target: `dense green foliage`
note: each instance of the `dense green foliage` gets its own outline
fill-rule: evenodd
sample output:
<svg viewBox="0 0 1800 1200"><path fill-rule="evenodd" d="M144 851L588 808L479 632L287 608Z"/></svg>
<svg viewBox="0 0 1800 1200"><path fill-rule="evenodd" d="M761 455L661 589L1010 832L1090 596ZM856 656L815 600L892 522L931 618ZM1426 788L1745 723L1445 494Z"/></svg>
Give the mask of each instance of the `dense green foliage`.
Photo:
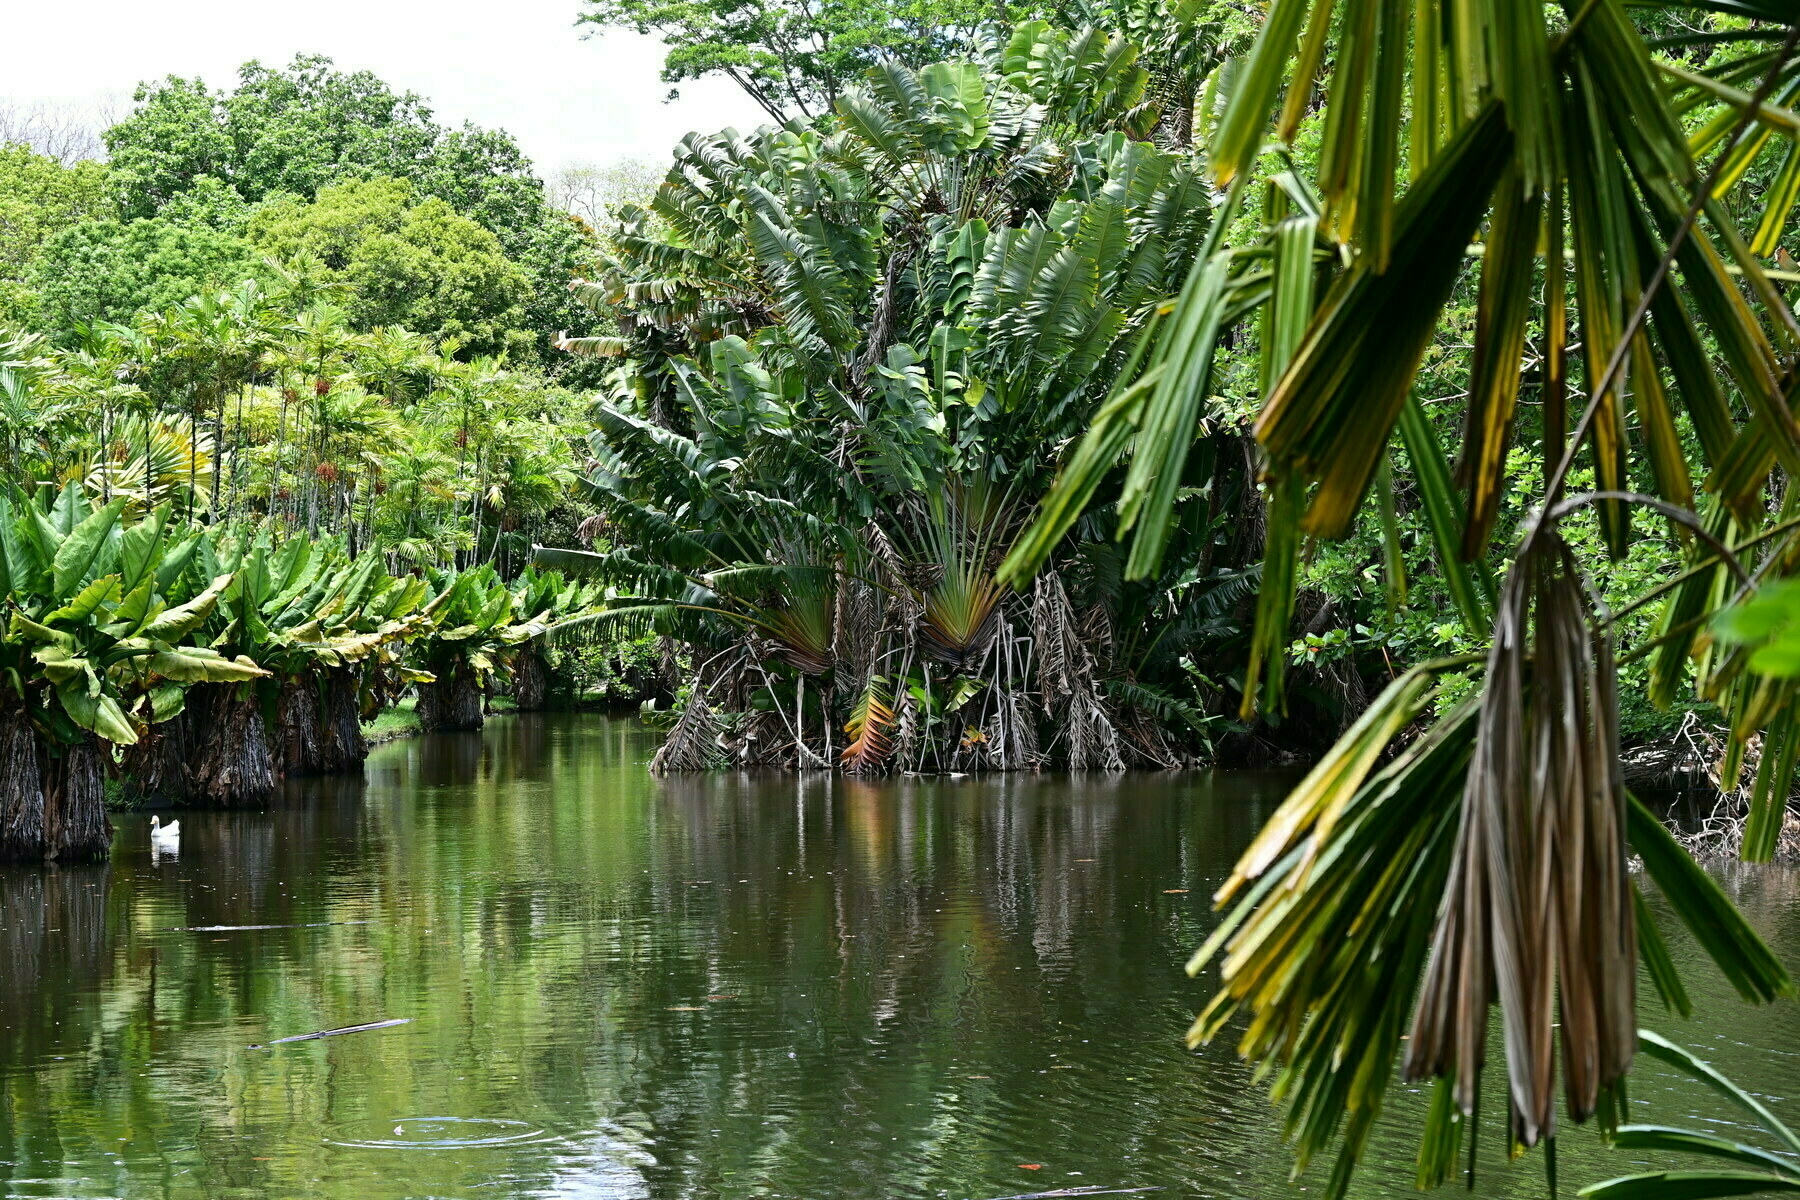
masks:
<svg viewBox="0 0 1800 1200"><path fill-rule="evenodd" d="M9 246L10 304L39 324L8 338L4 451L20 491L13 535L43 541L13 601L16 692L10 744L63 764L42 794L41 844L56 846L61 781L93 776L94 735L164 756L141 771L222 804L265 796L277 771L357 758L344 721L412 686L427 728L476 724L496 674L541 697L555 629L610 629L679 693L657 770L776 764L858 773L1320 757L1219 893L1232 908L1193 966L1222 962L1218 996L1193 1027L1197 1042L1249 1019L1239 1049L1271 1074L1302 1164L1328 1153L1344 1195L1397 1070L1435 1095L1420 1154L1420 1183L1441 1184L1473 1136L1497 1001L1508 1086L1504 1137L1519 1151L1590 1117L1619 1137L1623 1084L1638 1045L1635 978L1686 1007L1645 893L1652 884L1747 999L1794 991L1782 967L1667 829L1625 789L1625 739L1715 722L1747 858L1780 844L1799 757L1791 593L1800 430L1789 405L1800 326L1764 260L1784 252L1800 167L1790 14L1750 0L1733 17L1669 0L1636 17L1607 0L1549 13L1532 0L1273 0L1253 38L1236 12L1199 3L1083 5L1079 13L600 1L588 14L669 38L671 80L724 73L781 121L751 132L690 135L648 203L619 205L597 236L550 208L503 135L439 129L417 99L304 58L283 72L250 65L229 95L184 80L150 88L111 133L99 214L92 176L1 162L5 197L52 197ZM172 539L146 561L198 564L154 581L135 548L128 568L59 547Z"/></svg>
<svg viewBox="0 0 1800 1200"><path fill-rule="evenodd" d="M468 353L492 355L510 350L529 358L536 338L524 327L531 283L524 271L506 257L497 237L438 198L418 199L405 180L380 178L340 183L323 189L311 203L288 197L259 207L246 223L246 239L254 248L283 262L317 262L322 268L309 271L309 283L342 285L352 325L363 330L391 327L430 331Z"/></svg>
<svg viewBox="0 0 1800 1200"><path fill-rule="evenodd" d="M568 360L549 350L554 335L580 317L567 285L591 271L598 244L589 224L552 206L517 143L499 130L441 128L419 96L395 93L368 72L340 73L325 58L301 56L285 70L247 63L230 93L210 91L200 80L170 79L138 89L134 112L105 133L110 162L67 166L13 147L0 156L0 320L27 325L61 339L78 323L130 320L140 308L163 309L200 291L229 287L252 275L271 277L261 260L323 262L317 282L352 282L359 298L351 317L362 330L400 324L454 341L464 356L508 351L516 362L567 369Z"/></svg>
<svg viewBox="0 0 1800 1200"><path fill-rule="evenodd" d="M658 763L667 770L738 761L817 765L844 729L844 769L1121 764L1117 731L1232 705L1255 739L1341 733L1220 892L1233 908L1193 967L1223 962L1221 989L1191 1036L1232 1035L1272 1077L1302 1163L1335 1152L1330 1194L1346 1193L1396 1070L1435 1089L1419 1159L1422 1186L1444 1183L1474 1129L1493 1003L1503 1018L1509 1143L1523 1152L1568 1120L1625 1139L1623 1082L1636 1048L1638 965L1671 1009L1687 1005L1643 893L1652 883L1747 1000L1790 995L1793 981L1666 829L1623 786L1623 737L1674 729L1673 708L1721 723L1719 778L1745 813L1744 855L1766 859L1781 840L1800 749L1789 641L1794 597L1779 587L1716 623L1734 599L1794 570L1790 473L1800 467L1800 433L1787 403L1800 327L1769 273L1800 189L1792 113L1753 105L1800 95L1788 12L1751 4L1729 19L1670 3L1639 23L1606 0L1553 14L1526 0L1464 6L1277 0L1243 60L1182 65L1152 27L1117 21L1137 39L1028 23L1011 36L967 35L963 60L911 69L890 61L822 95L832 112L751 137L690 138L651 206L625 212L592 302L621 313L620 335L573 340L569 348L622 359L592 442L610 552L540 556L614 581L618 609L687 644L685 707ZM779 53L785 32L687 8L677 31L726 69ZM1173 643L1183 675L1117 650L1144 633ZM1165 185L1192 227L1159 223ZM1730 1183L1693 1174L1689 1195L1728 1194ZM1159 760L1154 741L1126 737L1139 760Z"/></svg>
<svg viewBox="0 0 1800 1200"><path fill-rule="evenodd" d="M103 218L110 214L107 174L102 164L85 162L69 167L20 145L0 145L0 252L0 323L17 324L29 318L30 293L24 279L48 238L84 221Z"/></svg>
<svg viewBox="0 0 1800 1200"><path fill-rule="evenodd" d="M777 122L829 113L842 93L878 61L918 68L968 49L984 24L1007 21L1018 6L984 0L911 0L898 4L871 4L863 0L827 0L822 4L738 0L591 0L583 20L660 36L667 48L662 77L672 85L710 75L722 75L734 81Z"/></svg>
<svg viewBox="0 0 1800 1200"><path fill-rule="evenodd" d="M34 325L63 331L98 322L127 322L140 310L163 311L199 293L227 288L247 278L267 277L268 272L252 247L239 237L204 226L183 225L155 217L124 222L104 220L75 223L47 239L32 262L25 282L35 301Z"/></svg>
<svg viewBox="0 0 1800 1200"><path fill-rule="evenodd" d="M1028 602L995 584L996 557L1054 473L1058 447L1078 434L1159 302L1176 288L1208 227L1210 200L1187 156L1137 140L1147 75L1132 44L1093 28L1069 32L1036 21L1020 27L993 70L971 62L880 69L841 99L836 121L818 128L688 139L651 207L623 209L606 271L585 296L620 313L623 336L570 340L569 349L619 359L592 443L595 484L616 549L589 564L621 589L620 610L693 644L692 721L679 728L664 762L704 761L714 755L711 709L722 709L733 758L806 763L831 752L837 725L853 726L845 764L864 771L928 762L1020 767L1058 760L1081 766L1181 760L1165 731L1172 721L1195 738L1208 723L1192 658L1199 628L1229 639L1229 609L1248 589L1237 564L1205 562L1226 518L1202 512L1184 535L1183 565L1149 588L1123 586L1103 513L1064 552Z"/></svg>

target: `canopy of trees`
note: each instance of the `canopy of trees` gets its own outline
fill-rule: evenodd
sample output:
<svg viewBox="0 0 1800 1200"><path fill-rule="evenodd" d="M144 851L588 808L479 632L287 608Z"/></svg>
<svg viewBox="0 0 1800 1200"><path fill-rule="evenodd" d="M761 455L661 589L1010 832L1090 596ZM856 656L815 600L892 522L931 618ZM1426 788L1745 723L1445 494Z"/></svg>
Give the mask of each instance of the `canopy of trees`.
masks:
<svg viewBox="0 0 1800 1200"><path fill-rule="evenodd" d="M549 349L555 333L581 318L568 284L593 270L598 244L591 225L552 205L518 145L500 130L441 128L419 96L395 93L368 72L341 73L325 58L305 55L283 70L247 63L232 92L214 92L200 81L174 78L138 89L134 111L105 132L109 162L64 164L16 146L0 157L0 317L59 337L79 322L128 320L140 308L159 309L207 289L225 287L252 275L269 278L257 260L315 257L327 262L331 280L356 282L360 299L352 317L364 330L397 323L457 341L465 354L508 352L514 361L567 369L569 360Z"/></svg>
<svg viewBox="0 0 1800 1200"><path fill-rule="evenodd" d="M531 283L521 268L508 259L495 235L435 197L417 201L411 186L401 179L348 181L326 188L310 204L290 197L260 206L246 224L245 237L252 247L283 262L314 260L324 268L312 275L312 282L345 284L351 321L359 329L398 327L431 331L474 354L492 354L511 350L529 359L536 338L524 327Z"/></svg>

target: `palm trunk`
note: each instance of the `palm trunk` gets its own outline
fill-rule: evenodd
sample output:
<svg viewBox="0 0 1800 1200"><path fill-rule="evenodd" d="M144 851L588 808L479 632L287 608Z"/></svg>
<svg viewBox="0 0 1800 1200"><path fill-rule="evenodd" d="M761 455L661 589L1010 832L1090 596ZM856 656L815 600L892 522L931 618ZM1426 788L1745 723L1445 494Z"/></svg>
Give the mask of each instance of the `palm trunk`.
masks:
<svg viewBox="0 0 1800 1200"><path fill-rule="evenodd" d="M98 861L108 857L112 831L104 806L104 760L97 737L86 734L80 742L56 747L45 758L43 792L46 858L63 862Z"/></svg>
<svg viewBox="0 0 1800 1200"><path fill-rule="evenodd" d="M513 688L513 698L520 711L541 711L545 706L548 687L548 666L542 653L534 644L526 643L520 650L514 667Z"/></svg>
<svg viewBox="0 0 1800 1200"><path fill-rule="evenodd" d="M120 770L128 786L139 795L174 802L186 802L190 793L189 770L190 742L188 713L184 711L169 720L150 727L137 743L125 749Z"/></svg>
<svg viewBox="0 0 1800 1200"><path fill-rule="evenodd" d="M213 457L214 475L210 490L209 511L214 520L219 520L221 488L221 479L225 471L225 457L224 430L226 403L225 395L221 392L213 421L213 429L215 440Z"/></svg>
<svg viewBox="0 0 1800 1200"><path fill-rule="evenodd" d="M455 659L449 666L438 672L436 682L418 685L418 700L416 712L422 731L429 732L471 731L480 729L483 723L482 694L473 670L460 659Z"/></svg>
<svg viewBox="0 0 1800 1200"><path fill-rule="evenodd" d="M273 792L276 779L272 751L262 711L253 689L240 696L238 684L202 684L193 689L198 703L190 706L195 718L195 759L193 777L195 799L222 807L235 807L264 803Z"/></svg>
<svg viewBox="0 0 1800 1200"><path fill-rule="evenodd" d="M369 750L362 730L359 700L360 687L357 672L351 669L338 669L326 673L321 717L320 744L320 772L337 773L359 770Z"/></svg>
<svg viewBox="0 0 1800 1200"><path fill-rule="evenodd" d="M0 861L37 861L43 857L45 828L44 795L39 766L36 735L28 716L22 708L15 708L0 719Z"/></svg>
<svg viewBox="0 0 1800 1200"><path fill-rule="evenodd" d="M322 773L322 736L318 677L309 669L283 681L278 701L278 716L274 750L276 769L289 777Z"/></svg>

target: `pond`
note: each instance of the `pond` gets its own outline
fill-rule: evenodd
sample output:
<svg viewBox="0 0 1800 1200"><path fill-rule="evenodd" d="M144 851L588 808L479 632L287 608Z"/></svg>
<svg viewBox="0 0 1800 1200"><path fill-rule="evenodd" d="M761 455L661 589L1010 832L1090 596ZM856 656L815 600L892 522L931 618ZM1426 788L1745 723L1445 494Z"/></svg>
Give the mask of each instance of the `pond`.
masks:
<svg viewBox="0 0 1800 1200"><path fill-rule="evenodd" d="M417 739L378 749L363 779L295 781L269 812L183 813L179 856L152 853L146 815L118 816L114 860L103 868L0 868L0 1195L106 1197L790 1197L807 1200L943 1197L977 1200L1073 1188L1154 1188L1157 1199L1317 1193L1322 1170L1291 1185L1276 1112L1226 1045L1189 1054L1180 1038L1207 991L1180 968L1212 924L1208 897L1288 782L1255 773L857 781L773 774L651 780L651 735L634 723L587 716L499 717L481 734ZM1800 1011L1745 1008L1677 942L1701 1016L1658 1023L1795 1118L1800 1087ZM1420 1103L1409 1093L1393 1107L1354 1196L1408 1196ZM1732 883L1753 919L1791 961L1800 961L1800 879L1767 870ZM1632 1085L1640 1120L1726 1122L1732 1114L1692 1085L1643 1068ZM1564 1187L1624 1173L1632 1162L1580 1129L1561 1138ZM1540 1155L1510 1170L1489 1132L1477 1195L1543 1195ZM277 1039L381 1020L405 1023L304 1042Z"/></svg>

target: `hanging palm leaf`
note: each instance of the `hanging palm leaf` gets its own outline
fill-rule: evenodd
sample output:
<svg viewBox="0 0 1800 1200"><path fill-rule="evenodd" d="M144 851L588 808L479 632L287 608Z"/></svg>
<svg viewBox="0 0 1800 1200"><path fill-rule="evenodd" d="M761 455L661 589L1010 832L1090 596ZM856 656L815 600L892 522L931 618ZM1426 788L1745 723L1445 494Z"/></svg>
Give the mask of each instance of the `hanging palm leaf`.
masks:
<svg viewBox="0 0 1800 1200"><path fill-rule="evenodd" d="M844 728L851 740L840 755L840 765L847 773L859 775L879 774L894 754L897 721L885 678L872 675L852 710Z"/></svg>

